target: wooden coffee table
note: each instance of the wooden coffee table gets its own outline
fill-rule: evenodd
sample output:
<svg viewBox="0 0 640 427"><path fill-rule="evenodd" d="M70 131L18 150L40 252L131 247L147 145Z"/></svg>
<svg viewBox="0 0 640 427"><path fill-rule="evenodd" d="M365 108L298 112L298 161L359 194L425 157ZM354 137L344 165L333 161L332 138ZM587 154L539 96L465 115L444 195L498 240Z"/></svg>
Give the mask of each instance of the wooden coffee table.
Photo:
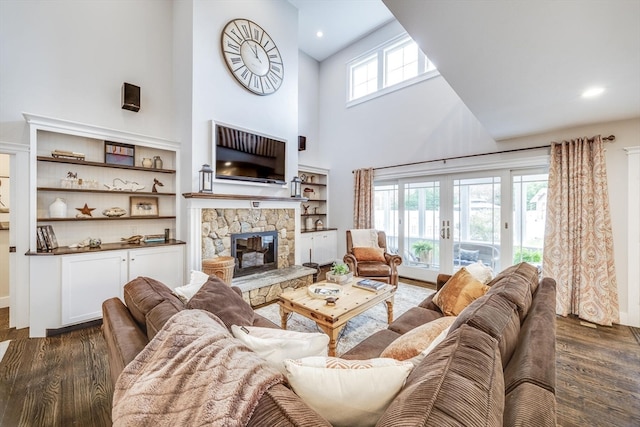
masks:
<svg viewBox="0 0 640 427"><path fill-rule="evenodd" d="M343 285L343 292L334 305L327 305L325 299L311 297L308 292L306 286L295 290L281 293L278 302L280 309L282 329L286 329L289 313L296 313L314 321L323 332L330 337L328 352L329 356L336 356L337 336L349 320L371 308L377 304L384 301L387 307L388 324L393 321L393 305L396 286L388 285L376 292L365 290L350 285L362 278L354 277L351 283ZM323 281L316 284L322 284L327 282Z"/></svg>

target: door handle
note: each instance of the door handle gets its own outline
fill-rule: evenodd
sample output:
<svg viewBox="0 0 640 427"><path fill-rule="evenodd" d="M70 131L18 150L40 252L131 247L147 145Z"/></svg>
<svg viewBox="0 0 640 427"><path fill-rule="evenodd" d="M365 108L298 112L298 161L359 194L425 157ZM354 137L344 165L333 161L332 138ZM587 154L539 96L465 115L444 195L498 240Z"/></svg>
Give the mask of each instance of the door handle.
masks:
<svg viewBox="0 0 640 427"><path fill-rule="evenodd" d="M9 248L9 252L11 253L15 253L16 251L16 246L10 246Z"/></svg>
<svg viewBox="0 0 640 427"><path fill-rule="evenodd" d="M441 228L440 233L441 238L444 239L445 239L445 228L443 228L445 227Z"/></svg>

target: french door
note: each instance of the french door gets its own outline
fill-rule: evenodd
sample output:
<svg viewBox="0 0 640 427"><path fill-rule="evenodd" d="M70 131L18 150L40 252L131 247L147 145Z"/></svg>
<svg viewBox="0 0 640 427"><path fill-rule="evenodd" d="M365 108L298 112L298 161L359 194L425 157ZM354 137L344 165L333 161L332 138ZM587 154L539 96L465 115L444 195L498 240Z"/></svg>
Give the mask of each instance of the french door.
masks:
<svg viewBox="0 0 640 427"><path fill-rule="evenodd" d="M524 241L531 238L522 235L523 230L536 231L535 243L540 245L534 250L541 253L542 245L540 234L544 229L544 218L539 217L544 208L541 199L546 198L546 191L535 191L546 185L546 174L523 171L496 170L481 172L452 174L403 179L390 182L376 183L375 194L376 200L375 227L386 231L388 238L388 246L404 258L399 270L400 276L435 282L438 273L453 273L463 266L480 261L492 268L495 273L520 260L514 260L514 247L521 255ZM535 218L536 224L531 224L531 218ZM529 212L532 205L536 213Z"/></svg>

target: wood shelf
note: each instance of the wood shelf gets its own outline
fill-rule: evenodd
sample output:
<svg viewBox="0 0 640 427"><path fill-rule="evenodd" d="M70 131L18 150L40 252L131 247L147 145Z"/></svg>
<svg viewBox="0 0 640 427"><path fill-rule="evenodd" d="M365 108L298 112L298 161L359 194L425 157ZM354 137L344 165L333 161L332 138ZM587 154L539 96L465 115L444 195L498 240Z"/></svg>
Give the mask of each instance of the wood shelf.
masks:
<svg viewBox="0 0 640 427"><path fill-rule="evenodd" d="M39 161L56 163L80 165L96 167L101 167L115 169L120 169L135 170L140 171L162 173L171 174L175 174L177 171L170 169L162 169L148 168L136 166L119 165L115 164L109 164L102 162L96 162L90 161L69 159L65 159L42 156L38 156L37 159Z"/></svg>
<svg viewBox="0 0 640 427"><path fill-rule="evenodd" d="M108 243L103 243L100 247L96 248L85 247L81 248L71 248L67 246L58 248L50 251L44 251L40 252L32 251L27 252L25 255L47 256L91 253L118 250L124 250L148 248L163 246L182 245L187 244L183 241L171 239L167 241L133 244L124 242Z"/></svg>
<svg viewBox="0 0 640 427"><path fill-rule="evenodd" d="M308 186L306 185L322 187L327 187L327 184L321 183L315 183L303 182L302 181L301 186Z"/></svg>
<svg viewBox="0 0 640 427"><path fill-rule="evenodd" d="M324 213L315 213L313 214L302 214L299 216L304 217L322 216L326 216L328 214Z"/></svg>
<svg viewBox="0 0 640 427"><path fill-rule="evenodd" d="M309 199L302 197L282 197L270 196L248 195L219 194L206 193L183 193L183 197L189 199L208 199L231 200L238 200L261 201L286 201L305 202Z"/></svg>
<svg viewBox="0 0 640 427"><path fill-rule="evenodd" d="M89 193L114 194L134 195L157 196L176 196L176 193L147 192L139 191L114 191L110 190L88 189L61 188L52 187L38 187L37 190L47 192L66 192Z"/></svg>
<svg viewBox="0 0 640 427"><path fill-rule="evenodd" d="M98 221L112 221L135 220L151 220L176 219L176 216L143 216L137 217L125 216L120 217L100 217L78 218L71 217L67 218L37 218L37 222L62 222L64 221L69 222Z"/></svg>

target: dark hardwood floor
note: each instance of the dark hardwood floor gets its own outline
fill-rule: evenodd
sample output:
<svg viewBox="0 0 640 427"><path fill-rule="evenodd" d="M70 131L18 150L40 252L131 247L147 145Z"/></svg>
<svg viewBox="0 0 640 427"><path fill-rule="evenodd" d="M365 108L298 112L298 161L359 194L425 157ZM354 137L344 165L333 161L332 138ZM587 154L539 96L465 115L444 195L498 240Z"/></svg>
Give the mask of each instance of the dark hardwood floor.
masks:
<svg viewBox="0 0 640 427"><path fill-rule="evenodd" d="M13 339L4 359L0 364L0 426L12 427L17 426L109 426L112 392L105 343L99 327L86 328L49 338L29 339L27 330L8 330L8 309L0 309L0 340ZM640 425L640 344L629 327L623 326L589 328L581 325L577 318L557 318L557 420L559 426L604 426L628 427Z"/></svg>

